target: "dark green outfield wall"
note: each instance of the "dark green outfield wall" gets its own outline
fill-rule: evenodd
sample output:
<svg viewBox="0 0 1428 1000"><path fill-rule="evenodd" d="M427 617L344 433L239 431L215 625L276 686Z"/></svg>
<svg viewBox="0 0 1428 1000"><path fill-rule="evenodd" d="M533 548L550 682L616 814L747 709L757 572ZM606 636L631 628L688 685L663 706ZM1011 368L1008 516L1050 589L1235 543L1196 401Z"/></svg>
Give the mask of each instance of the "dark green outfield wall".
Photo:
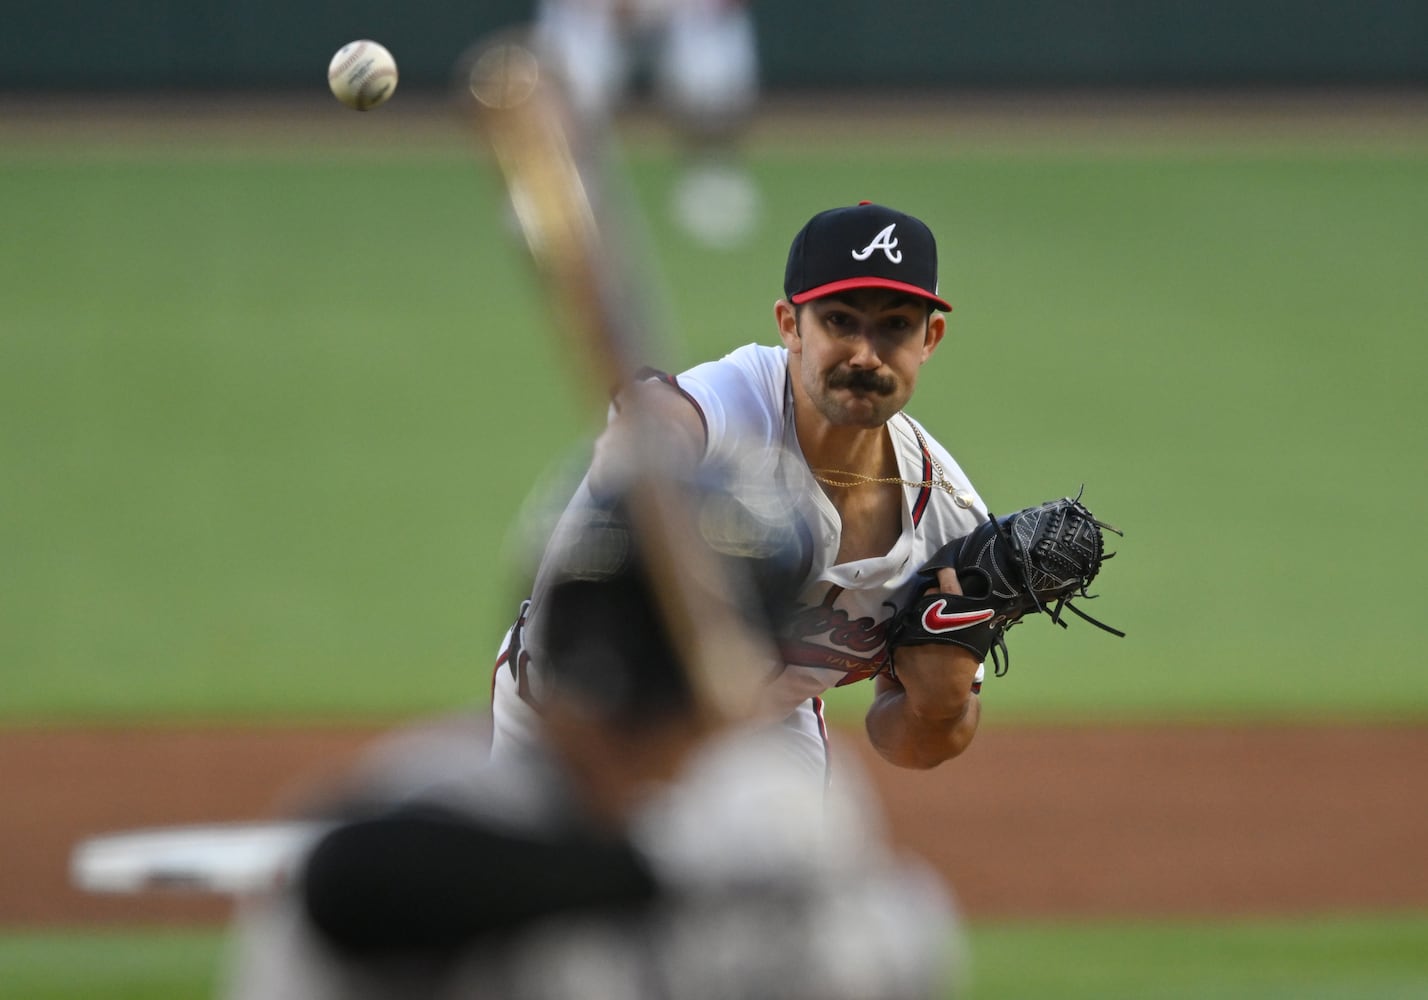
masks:
<svg viewBox="0 0 1428 1000"><path fill-rule="evenodd" d="M767 82L772 89L814 86L1277 85L1328 84L1420 85L1428 82L1428 0L903 0L755 1ZM0 87L10 90L64 88L289 88L323 78L327 59L343 42L359 37L376 37L395 51L407 86L441 85L464 45L490 29L518 22L529 12L529 0L110 0L5 0L0 6Z"/></svg>

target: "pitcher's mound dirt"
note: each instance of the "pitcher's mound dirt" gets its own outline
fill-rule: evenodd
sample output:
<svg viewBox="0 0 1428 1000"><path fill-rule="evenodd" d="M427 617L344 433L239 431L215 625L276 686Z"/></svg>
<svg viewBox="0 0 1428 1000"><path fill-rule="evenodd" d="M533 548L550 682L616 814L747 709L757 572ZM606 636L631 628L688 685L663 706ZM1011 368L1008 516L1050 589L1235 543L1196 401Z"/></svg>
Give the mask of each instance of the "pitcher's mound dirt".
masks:
<svg viewBox="0 0 1428 1000"><path fill-rule="evenodd" d="M902 772L873 759L860 733L837 733L838 756L861 762L886 808L892 841L924 857L951 883L968 917L1282 914L1329 910L1373 910L1428 907L1428 868L1421 859L1428 837L1428 799L1421 784L1428 771L1428 728L1119 727L1101 728L986 728L963 758L930 772ZM223 902L169 897L96 897L69 887L66 869L73 844L91 834L143 826L256 819L281 815L308 791L330 781L381 732L368 729L162 729L0 730L0 767L7 799L0 821L0 925L220 921L230 912Z"/></svg>

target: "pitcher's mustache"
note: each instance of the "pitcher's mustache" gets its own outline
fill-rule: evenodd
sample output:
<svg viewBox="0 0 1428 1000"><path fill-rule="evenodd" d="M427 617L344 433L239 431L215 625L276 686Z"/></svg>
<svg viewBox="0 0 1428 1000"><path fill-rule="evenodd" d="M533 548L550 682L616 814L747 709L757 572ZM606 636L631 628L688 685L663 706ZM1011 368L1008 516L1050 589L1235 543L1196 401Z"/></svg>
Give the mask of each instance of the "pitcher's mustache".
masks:
<svg viewBox="0 0 1428 1000"><path fill-rule="evenodd" d="M832 373L828 379L829 387L835 389L847 388L859 391L872 392L885 395L893 393L896 384L891 377L879 375L875 372L862 370L843 370Z"/></svg>

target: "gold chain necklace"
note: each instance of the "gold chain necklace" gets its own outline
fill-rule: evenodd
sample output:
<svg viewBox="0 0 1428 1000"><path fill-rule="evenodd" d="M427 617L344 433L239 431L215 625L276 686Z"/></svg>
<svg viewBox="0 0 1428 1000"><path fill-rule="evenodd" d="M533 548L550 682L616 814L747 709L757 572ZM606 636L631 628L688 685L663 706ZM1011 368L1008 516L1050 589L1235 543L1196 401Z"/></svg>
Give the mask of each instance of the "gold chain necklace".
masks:
<svg viewBox="0 0 1428 1000"><path fill-rule="evenodd" d="M931 453L917 425L909 419L908 422L922 450L931 464L935 478L919 482L910 481L897 476L875 477L849 471L819 468L810 470L813 477L819 483L837 488L848 488L860 485L891 484L915 488L938 488L949 494L956 505L964 509L970 508L973 502L969 493L962 492L946 478L944 469Z"/></svg>

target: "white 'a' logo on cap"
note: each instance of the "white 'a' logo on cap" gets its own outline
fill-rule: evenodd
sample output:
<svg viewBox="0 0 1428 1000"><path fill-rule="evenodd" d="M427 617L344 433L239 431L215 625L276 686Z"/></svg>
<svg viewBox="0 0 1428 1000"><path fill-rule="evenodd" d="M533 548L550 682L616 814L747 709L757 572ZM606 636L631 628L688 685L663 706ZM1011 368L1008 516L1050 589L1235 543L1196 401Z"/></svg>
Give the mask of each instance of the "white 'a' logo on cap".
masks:
<svg viewBox="0 0 1428 1000"><path fill-rule="evenodd" d="M882 250L890 262L896 264L901 262L903 255L898 249L899 241L892 236L896 222L881 230L869 244L861 250L852 250L852 257L859 261L867 260L875 250Z"/></svg>

